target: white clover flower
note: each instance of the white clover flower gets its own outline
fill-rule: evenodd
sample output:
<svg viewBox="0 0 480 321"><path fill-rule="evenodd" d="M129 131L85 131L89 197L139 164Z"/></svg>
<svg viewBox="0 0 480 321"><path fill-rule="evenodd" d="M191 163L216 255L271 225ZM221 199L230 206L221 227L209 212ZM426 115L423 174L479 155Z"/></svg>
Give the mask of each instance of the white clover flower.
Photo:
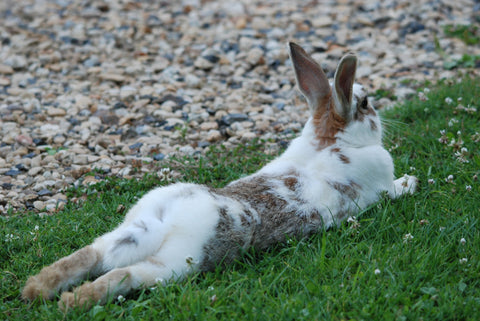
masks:
<svg viewBox="0 0 480 321"><path fill-rule="evenodd" d="M461 238L460 241L461 244L464 245L466 244L466 242L465 238Z"/></svg>
<svg viewBox="0 0 480 321"><path fill-rule="evenodd" d="M450 105L453 101L453 99L449 97L446 97L445 99L445 103L449 104Z"/></svg>
<svg viewBox="0 0 480 321"><path fill-rule="evenodd" d="M5 237L5 242L11 242L15 239L18 238L12 234L6 234Z"/></svg>
<svg viewBox="0 0 480 321"><path fill-rule="evenodd" d="M459 260L460 264L464 264L468 262L468 259L467 258L463 258Z"/></svg>
<svg viewBox="0 0 480 321"><path fill-rule="evenodd" d="M125 300L125 298L121 295L120 294L117 298L117 301L122 302L126 301Z"/></svg>
<svg viewBox="0 0 480 321"><path fill-rule="evenodd" d="M399 147L398 143L397 145L396 143L395 145L390 147L388 150L390 152L391 152Z"/></svg>
<svg viewBox="0 0 480 321"><path fill-rule="evenodd" d="M472 190L472 186L470 185L466 185L466 191L471 191Z"/></svg>
<svg viewBox="0 0 480 321"><path fill-rule="evenodd" d="M210 297L210 301L213 303L217 301L217 297L214 293L214 295Z"/></svg>
<svg viewBox="0 0 480 321"><path fill-rule="evenodd" d="M34 230L37 231L39 230L39 226L37 225L35 225Z"/></svg>
<svg viewBox="0 0 480 321"><path fill-rule="evenodd" d="M435 184L435 180L431 178L429 180L428 178L428 183L431 184Z"/></svg>
<svg viewBox="0 0 480 321"><path fill-rule="evenodd" d="M450 127L451 127L455 124L459 122L456 118L453 118L449 120L448 125Z"/></svg>
<svg viewBox="0 0 480 321"><path fill-rule="evenodd" d="M423 219L419 221L420 226L421 225L425 225L429 224L429 221L427 219Z"/></svg>
<svg viewBox="0 0 480 321"><path fill-rule="evenodd" d="M440 130L441 137L438 140L439 142L443 144L447 144L448 142L448 137L446 135L446 130Z"/></svg>
<svg viewBox="0 0 480 321"><path fill-rule="evenodd" d="M458 152L457 151L454 155L456 156L456 160L462 163L469 163L469 160L466 159L465 156Z"/></svg>
<svg viewBox="0 0 480 321"><path fill-rule="evenodd" d="M407 243L414 238L412 234L408 233L409 234L404 235L403 240L404 243Z"/></svg>
<svg viewBox="0 0 480 321"><path fill-rule="evenodd" d="M469 104L466 110L468 113L475 113L477 112L477 108L475 107L470 107L470 106Z"/></svg>
<svg viewBox="0 0 480 321"><path fill-rule="evenodd" d="M448 177L444 180L447 182L452 183L454 179L454 176L452 175L448 175Z"/></svg>
<svg viewBox="0 0 480 321"><path fill-rule="evenodd" d="M428 101L428 97L426 96L424 92L419 92L418 95L419 100L422 101Z"/></svg>
<svg viewBox="0 0 480 321"><path fill-rule="evenodd" d="M173 174L170 168L163 168L159 171L157 172L157 176L163 181L169 181L173 178Z"/></svg>
<svg viewBox="0 0 480 321"><path fill-rule="evenodd" d="M347 223L350 225L350 229L355 229L359 228L361 224L359 222L355 216L351 216L347 219Z"/></svg>
<svg viewBox="0 0 480 321"><path fill-rule="evenodd" d="M468 149L464 147L463 146L460 150L460 151L455 152L455 154L454 154L457 160L463 163L469 163L469 161L466 157L468 153Z"/></svg>
<svg viewBox="0 0 480 321"><path fill-rule="evenodd" d="M377 275L379 275L381 272L381 270L377 268L377 269L374 270L374 274Z"/></svg>
<svg viewBox="0 0 480 321"><path fill-rule="evenodd" d="M357 220L355 216L351 216L349 217L348 217L347 221L348 223L357 222Z"/></svg>

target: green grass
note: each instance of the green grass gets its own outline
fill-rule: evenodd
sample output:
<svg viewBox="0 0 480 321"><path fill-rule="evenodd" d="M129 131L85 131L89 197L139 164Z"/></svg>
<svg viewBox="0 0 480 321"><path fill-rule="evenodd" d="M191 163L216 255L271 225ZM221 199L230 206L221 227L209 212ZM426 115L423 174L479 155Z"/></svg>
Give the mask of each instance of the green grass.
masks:
<svg viewBox="0 0 480 321"><path fill-rule="evenodd" d="M480 55L463 54L460 58L453 58L448 56L445 51L441 48L439 40L435 35L435 44L436 52L442 57L444 61L443 68L447 70L458 68L478 68L480 65ZM472 45L474 46L480 44L480 32L479 28L475 25L448 25L444 26L445 36L456 38L461 40L467 45Z"/></svg>
<svg viewBox="0 0 480 321"><path fill-rule="evenodd" d="M456 68L476 68L474 67L480 66L480 55L474 55L464 54L460 59L452 60L446 60L444 63L444 68L448 70L450 70Z"/></svg>
<svg viewBox="0 0 480 321"><path fill-rule="evenodd" d="M446 25L444 28L445 35L451 37L455 37L462 40L468 45L478 45L480 42L480 33L479 28L475 25Z"/></svg>
<svg viewBox="0 0 480 321"><path fill-rule="evenodd" d="M377 100L381 99L382 98L387 98L394 101L398 99L397 98L396 96L392 94L392 92L386 89L380 88L382 89L377 89L373 95L372 96Z"/></svg>
<svg viewBox="0 0 480 321"><path fill-rule="evenodd" d="M122 220L124 214L116 212L119 203L128 207L150 188L163 182L152 176L139 181L108 179L93 187L69 192L71 197L86 196L86 201L78 204L68 203L64 210L52 216L41 216L31 213L19 213L0 217L1 306L0 319L17 320L142 320L344 320L480 320L480 242L479 183L477 177L480 173L480 113L468 108L477 107L480 100L480 79L466 79L461 83L441 82L427 94L428 101L411 100L383 115L388 121L386 143L394 158L397 176L407 173L416 175L421 181L417 194L393 201L385 198L364 212L359 219L360 227L353 228L347 224L302 240L291 240L264 253L250 252L236 264L210 273L195 275L185 281L134 293L121 302L115 300L87 311L75 310L64 316L57 308L56 301L24 303L19 299L20 291L27 277L59 258L91 242L98 235L111 229ZM263 153L263 142L253 142L234 151L214 146L205 157L173 160L164 165L180 173L180 181L192 181L217 186L256 170L271 159Z"/></svg>

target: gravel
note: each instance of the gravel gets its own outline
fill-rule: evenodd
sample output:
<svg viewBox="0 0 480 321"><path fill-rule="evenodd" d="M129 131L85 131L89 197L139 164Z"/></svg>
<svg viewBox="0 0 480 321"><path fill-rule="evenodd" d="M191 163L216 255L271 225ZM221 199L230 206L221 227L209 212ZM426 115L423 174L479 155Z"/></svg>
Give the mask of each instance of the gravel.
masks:
<svg viewBox="0 0 480 321"><path fill-rule="evenodd" d="M448 24L478 24L479 5L474 1L421 0L410 2L392 0L380 1L317 1L189 0L148 2L47 0L3 0L0 5L0 210L2 214L26 210L54 212L66 203L65 188L94 184L108 175L139 179L146 173L158 173L162 178L161 161L176 154L202 154L210 144L223 144L229 148L256 138L269 139L265 150L276 151L280 143L297 134L308 116L304 101L296 90L286 43L293 39L316 57L331 78L340 57L349 50L359 55L358 81L372 92L382 88L401 100L415 93L414 83L445 78L457 79L460 72L478 73L478 69L445 68L445 62L461 58L463 54L480 55L479 45L467 45L461 40L445 36L443 27ZM386 96L373 103L388 107L394 103ZM93 176L84 174L98 168L104 175Z"/></svg>

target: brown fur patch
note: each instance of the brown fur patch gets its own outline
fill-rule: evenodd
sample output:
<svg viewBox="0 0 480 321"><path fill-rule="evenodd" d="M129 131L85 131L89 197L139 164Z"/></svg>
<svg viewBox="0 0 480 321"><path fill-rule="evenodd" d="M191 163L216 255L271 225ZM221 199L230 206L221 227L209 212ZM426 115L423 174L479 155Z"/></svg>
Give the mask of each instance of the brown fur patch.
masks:
<svg viewBox="0 0 480 321"><path fill-rule="evenodd" d="M333 148L331 150L332 153L337 153L340 159L343 163L348 164L350 163L350 158L345 155L341 153L341 149L337 147Z"/></svg>
<svg viewBox="0 0 480 321"><path fill-rule="evenodd" d="M213 269L219 264L227 264L238 258L245 249L252 246L260 250L266 249L271 245L284 242L287 237L304 237L315 231L319 230L323 225L322 214L316 209L311 209L307 212L297 212L305 203L298 191L301 187L298 172L293 170L282 175L275 176L257 175L231 183L222 189L209 189L210 194L218 201L235 204L235 208L242 206L242 213L231 212L228 205L218 209L219 219L216 227L215 236L204 246L204 256L200 263L199 268L204 271ZM288 191L282 190L280 183L287 187ZM238 217L240 224L236 221Z"/></svg>
<svg viewBox="0 0 480 321"><path fill-rule="evenodd" d="M62 259L49 266L43 268L38 275L30 277L27 281L22 293L22 298L25 299L32 300L39 296L46 298L53 298L54 292L61 288L64 284L68 284L71 280L71 278L80 274L86 274L93 269L100 259L99 253L90 246L87 246Z"/></svg>
<svg viewBox="0 0 480 321"><path fill-rule="evenodd" d="M329 146L333 145L336 141L336 134L344 129L346 125L346 120L335 112L334 102L331 91L330 93L317 102L318 106L316 106L314 115L313 116L313 122L315 130L316 138L318 142L317 150L321 150Z"/></svg>
<svg viewBox="0 0 480 321"><path fill-rule="evenodd" d="M255 176L250 179L242 180L228 186L223 189L218 191L219 193L247 203L258 213L260 220L254 227L252 244L256 247L263 249L271 245L285 240L286 235L293 236L304 236L310 232L316 230L322 226L322 222L318 213L310 219L297 213L289 208L289 203L293 203L302 204L304 201L295 197L291 199L285 199L278 197L273 187L275 184L273 181L283 180L288 185L295 188L293 191L298 187L297 173L292 173L292 176L282 177Z"/></svg>
<svg viewBox="0 0 480 321"><path fill-rule="evenodd" d="M358 190L362 188L359 185L354 182L350 181L348 184L344 184L339 182L329 182L330 187L331 186L340 193L340 194L345 195L351 199L355 199L358 198L359 194Z"/></svg>
<svg viewBox="0 0 480 321"><path fill-rule="evenodd" d="M378 127L374 120L372 119L370 119L370 126L372 131L376 131L378 128Z"/></svg>
<svg viewBox="0 0 480 321"><path fill-rule="evenodd" d="M339 154L339 157L342 162L346 164L350 163L350 159L347 156L343 154Z"/></svg>
<svg viewBox="0 0 480 321"><path fill-rule="evenodd" d="M283 179L284 183L286 187L293 191L295 191L296 187L298 183L298 179L296 177L290 176L292 177L287 177Z"/></svg>
<svg viewBox="0 0 480 321"><path fill-rule="evenodd" d="M357 110L354 115L354 120L358 120L363 122L367 116L375 116L376 114L375 109L374 111L373 107L369 106L367 110L357 108Z"/></svg>
<svg viewBox="0 0 480 321"><path fill-rule="evenodd" d="M107 294L115 294L115 289L120 283L127 282L127 287L129 287L129 282L131 278L130 272L126 269L118 269L110 272L92 282L86 282L81 286L75 288L73 292L66 292L62 293L61 299L58 304L61 309L65 310L72 307L82 307L89 308L93 304L99 302L103 304L107 298Z"/></svg>

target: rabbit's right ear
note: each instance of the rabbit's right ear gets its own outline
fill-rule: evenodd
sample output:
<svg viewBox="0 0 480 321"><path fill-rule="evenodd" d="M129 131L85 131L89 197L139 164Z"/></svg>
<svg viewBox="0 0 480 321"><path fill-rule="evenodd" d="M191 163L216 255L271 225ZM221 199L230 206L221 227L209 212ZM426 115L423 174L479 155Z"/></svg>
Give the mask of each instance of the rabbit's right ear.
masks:
<svg viewBox="0 0 480 321"><path fill-rule="evenodd" d="M332 93L330 85L326 76L322 69L305 51L302 47L292 42L289 43L290 51L290 56L294 67L297 83L300 90L307 100L312 113L315 113L319 107L326 107L324 103L325 99L330 99Z"/></svg>

